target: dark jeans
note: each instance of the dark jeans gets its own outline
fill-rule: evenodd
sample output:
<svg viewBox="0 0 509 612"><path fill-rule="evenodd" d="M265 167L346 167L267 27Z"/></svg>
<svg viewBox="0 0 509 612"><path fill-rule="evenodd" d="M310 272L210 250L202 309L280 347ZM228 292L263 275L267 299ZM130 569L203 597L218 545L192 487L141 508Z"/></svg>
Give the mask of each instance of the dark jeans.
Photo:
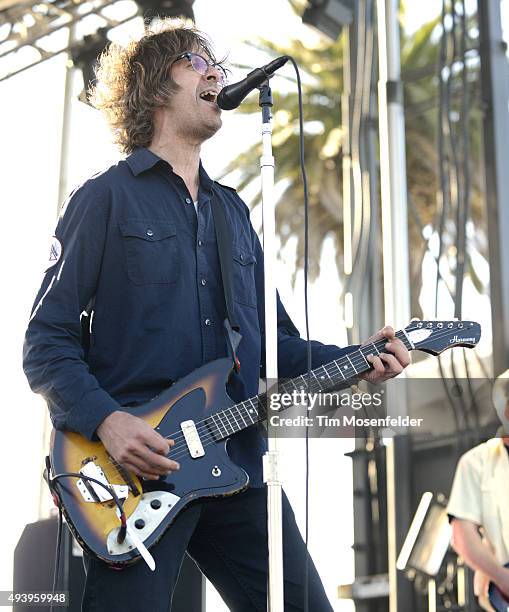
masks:
<svg viewBox="0 0 509 612"><path fill-rule="evenodd" d="M250 489L228 498L204 502L190 507L180 514L171 528L151 550L157 569L152 573L143 561L119 571L112 570L103 562L84 555L84 563L87 576L82 610L86 612L168 612L171 605L171 598L185 551L191 556L205 576L213 583L230 610L237 612L263 611L267 609L267 581L268 569L266 487ZM288 500L283 492L283 528L285 595L285 612L295 612L303 609L305 547ZM313 562L309 558L309 612L332 612L331 608Z"/></svg>

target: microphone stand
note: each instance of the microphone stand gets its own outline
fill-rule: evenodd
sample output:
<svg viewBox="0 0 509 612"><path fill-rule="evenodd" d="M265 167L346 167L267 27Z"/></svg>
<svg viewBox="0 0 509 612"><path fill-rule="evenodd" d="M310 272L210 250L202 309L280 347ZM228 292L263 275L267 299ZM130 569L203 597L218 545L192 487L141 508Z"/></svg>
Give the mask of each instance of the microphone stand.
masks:
<svg viewBox="0 0 509 612"><path fill-rule="evenodd" d="M262 154L260 159L262 190L262 215L264 262L265 326L265 350L267 406L270 393L278 393L277 345L277 299L275 277L276 247L275 222L275 206L273 193L274 181L274 158L272 154L272 134L271 109L273 105L272 93L268 79L259 86L259 104L262 110ZM268 606L269 612L284 612L283 550L282 541L282 486L278 476L278 461L277 438L270 435L270 417L267 413L268 450L263 457L263 471L264 481L267 485L268 537L269 563Z"/></svg>

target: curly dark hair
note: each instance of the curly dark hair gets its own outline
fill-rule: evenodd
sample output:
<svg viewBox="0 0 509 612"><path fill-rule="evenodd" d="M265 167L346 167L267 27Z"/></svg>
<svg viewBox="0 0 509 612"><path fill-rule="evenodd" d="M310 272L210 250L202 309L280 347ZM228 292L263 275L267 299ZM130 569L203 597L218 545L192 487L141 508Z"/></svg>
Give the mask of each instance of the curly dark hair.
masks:
<svg viewBox="0 0 509 612"><path fill-rule="evenodd" d="M114 140L122 152L130 154L136 146L145 147L151 144L154 132L154 110L165 105L180 88L170 76L170 65L183 52L197 50L205 51L212 61L217 62L210 43L205 35L193 27L172 19L160 20L154 28L148 28L140 40L131 42L125 47L112 42L100 56L96 70L97 82L91 93L91 104L104 113L114 136Z"/></svg>

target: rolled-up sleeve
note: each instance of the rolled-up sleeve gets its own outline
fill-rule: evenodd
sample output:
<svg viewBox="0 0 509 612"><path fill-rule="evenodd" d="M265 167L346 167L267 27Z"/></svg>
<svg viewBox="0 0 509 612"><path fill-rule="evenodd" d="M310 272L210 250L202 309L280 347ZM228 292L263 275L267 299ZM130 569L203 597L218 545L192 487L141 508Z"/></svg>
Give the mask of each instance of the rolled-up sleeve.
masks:
<svg viewBox="0 0 509 612"><path fill-rule="evenodd" d="M32 391L42 395L47 401L53 424L57 429L65 429L78 432L92 440L96 439L95 430L105 417L121 407L100 385L96 378L90 373L83 348L80 316L94 296L100 271L106 236L107 220L107 196L96 192L91 185L86 183L71 195L63 210L55 230L56 246L53 250L54 263L46 272L32 310L23 346L23 368Z"/></svg>
<svg viewBox="0 0 509 612"><path fill-rule="evenodd" d="M482 465L480 460L478 447L472 449L462 456L459 461L456 470L447 508L447 513L450 519L455 518L469 521L477 525L482 525L482 498L481 481Z"/></svg>

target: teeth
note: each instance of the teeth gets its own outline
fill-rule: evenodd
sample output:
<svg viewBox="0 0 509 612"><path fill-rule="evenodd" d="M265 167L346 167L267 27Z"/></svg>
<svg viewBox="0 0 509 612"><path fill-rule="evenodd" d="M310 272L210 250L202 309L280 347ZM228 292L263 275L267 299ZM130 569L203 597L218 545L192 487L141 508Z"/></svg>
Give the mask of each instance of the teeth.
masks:
<svg viewBox="0 0 509 612"><path fill-rule="evenodd" d="M206 97L204 96L210 95L215 99L217 96L217 92L213 90L208 90L210 91L205 91L200 94L200 98L204 99Z"/></svg>

